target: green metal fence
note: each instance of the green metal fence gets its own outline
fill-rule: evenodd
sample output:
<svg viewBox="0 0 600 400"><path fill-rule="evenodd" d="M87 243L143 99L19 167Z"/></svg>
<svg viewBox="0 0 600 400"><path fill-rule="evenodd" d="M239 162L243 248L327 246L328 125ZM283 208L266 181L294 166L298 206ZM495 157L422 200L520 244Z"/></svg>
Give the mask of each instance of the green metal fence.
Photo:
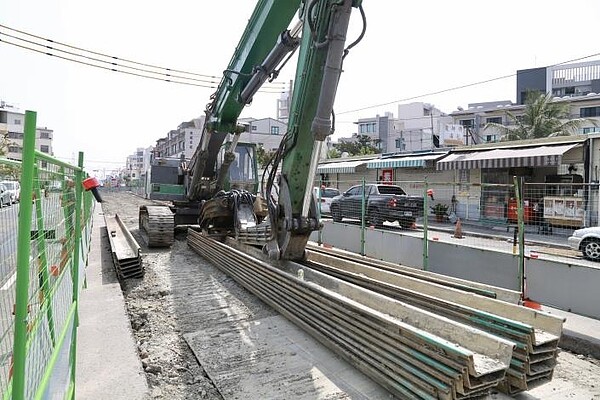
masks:
<svg viewBox="0 0 600 400"><path fill-rule="evenodd" d="M518 259L514 288L524 290L525 239L523 185L517 178L512 184L469 184L445 182L409 181L378 182L361 180L349 181L336 181L336 188L343 194L330 200L324 212L322 198L316 198L320 218L331 218L333 223L347 223L360 227L360 234L355 240L361 244L352 246L365 256L365 232L376 228L423 239L421 268L429 269L431 242L439 241L457 246L464 246L512 254ZM320 181L315 181L314 187L322 187L322 192L330 186ZM319 231L318 242L323 242L323 234ZM395 200L384 195L400 195ZM531 228L527 234L532 235Z"/></svg>
<svg viewBox="0 0 600 400"><path fill-rule="evenodd" d="M16 179L20 184L20 195L8 206L0 209L0 304L0 396L4 399L74 398L77 332L77 311L79 292L82 285L90 244L94 201L91 194L83 190L83 153L79 154L79 166L73 166L35 150L36 112L26 111L22 163L0 158L0 174L3 180Z"/></svg>

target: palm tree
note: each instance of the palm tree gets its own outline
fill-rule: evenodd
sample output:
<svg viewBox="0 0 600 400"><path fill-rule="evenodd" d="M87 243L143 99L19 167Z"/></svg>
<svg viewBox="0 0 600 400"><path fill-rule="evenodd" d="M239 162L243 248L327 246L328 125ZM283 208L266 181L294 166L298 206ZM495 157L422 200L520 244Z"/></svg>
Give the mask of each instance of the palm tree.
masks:
<svg viewBox="0 0 600 400"><path fill-rule="evenodd" d="M579 118L569 119L569 106L567 102L554 102L551 94L542 94L538 92L530 92L527 96L525 109L523 115L518 117L508 111L506 112L508 119L512 122L511 126L505 126L501 124L493 123L487 123L484 129L493 128L500 132L500 140L504 141L511 140L520 140L559 136L567 136L576 133L581 126L585 123L591 123L597 127L596 121L585 118Z"/></svg>

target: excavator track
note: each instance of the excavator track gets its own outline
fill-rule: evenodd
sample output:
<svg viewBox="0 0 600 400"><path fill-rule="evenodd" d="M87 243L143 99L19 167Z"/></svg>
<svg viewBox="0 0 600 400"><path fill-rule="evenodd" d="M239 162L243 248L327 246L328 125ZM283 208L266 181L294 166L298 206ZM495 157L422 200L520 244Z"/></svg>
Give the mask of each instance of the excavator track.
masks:
<svg viewBox="0 0 600 400"><path fill-rule="evenodd" d="M170 247L174 241L174 215L168 206L146 205L148 206L141 206L139 210L139 225L140 231L146 242L149 247Z"/></svg>

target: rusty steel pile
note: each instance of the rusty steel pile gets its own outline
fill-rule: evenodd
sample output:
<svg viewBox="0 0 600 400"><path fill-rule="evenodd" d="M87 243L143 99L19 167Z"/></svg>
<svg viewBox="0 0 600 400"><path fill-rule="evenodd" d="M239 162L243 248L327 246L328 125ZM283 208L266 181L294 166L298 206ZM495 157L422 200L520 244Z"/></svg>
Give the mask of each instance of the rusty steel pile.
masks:
<svg viewBox="0 0 600 400"><path fill-rule="evenodd" d="M559 318L518 305L518 293L503 289L429 273L388 263L376 261L348 253L308 246L306 262L269 261L259 249L229 239L223 244L193 230L188 230L188 244L192 249L229 275L246 288L395 395L405 399L459 399L484 395L494 388L512 394L527 390L552 378L563 321Z"/></svg>

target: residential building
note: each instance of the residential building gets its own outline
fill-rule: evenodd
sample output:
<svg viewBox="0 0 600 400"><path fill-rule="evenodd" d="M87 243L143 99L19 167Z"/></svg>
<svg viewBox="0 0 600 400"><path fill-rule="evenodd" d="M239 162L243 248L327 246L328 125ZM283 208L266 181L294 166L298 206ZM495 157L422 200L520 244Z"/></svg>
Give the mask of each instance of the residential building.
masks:
<svg viewBox="0 0 600 400"><path fill-rule="evenodd" d="M440 139L440 135L444 130L446 126L452 122L452 118L429 103L417 102L398 105L398 118L396 122L396 129L392 131L388 143L387 152L420 151L433 150L442 146ZM389 147L392 142L394 147Z"/></svg>
<svg viewBox="0 0 600 400"><path fill-rule="evenodd" d="M267 151L272 151L278 148L282 139L287 132L287 124L284 122L276 119L270 118L254 119L256 118L239 118L237 124L246 125L246 131L241 134L240 138L240 142L251 143L255 143L262 146Z"/></svg>
<svg viewBox="0 0 600 400"><path fill-rule="evenodd" d="M537 91L550 94L555 97L572 97L585 96L589 94L596 94L600 93L600 60L568 64L562 64L553 66L520 70L517 71L517 90L516 94L517 104L525 104L527 91Z"/></svg>
<svg viewBox="0 0 600 400"><path fill-rule="evenodd" d="M359 135L368 135L383 153L393 153L430 150L441 147L440 134L445 130L447 125L452 123L452 118L430 104L419 102L412 103L398 105L398 118L395 118L393 113L387 111L383 116L377 115L373 117L359 119L356 123L358 127L358 133L349 139L339 139L343 141L355 141Z"/></svg>
<svg viewBox="0 0 600 400"><path fill-rule="evenodd" d="M498 102L477 103L469 104L468 108L455 111L450 114L453 120L454 125L462 126L464 134L464 145L469 145L493 142L498 142L501 138L500 132L493 128L486 128L487 123L495 123L510 127L514 122L508 116L507 111L517 118L521 118L527 106L520 104L515 104L509 101L496 101ZM590 94L585 96L554 98L555 102L567 103L569 107L569 118L586 118L587 120L579 129L578 134L586 134L600 132L600 94Z"/></svg>
<svg viewBox="0 0 600 400"><path fill-rule="evenodd" d="M132 181L139 180L143 180L145 173L150 167L151 158L154 151L154 147L149 147L147 148L137 148L135 152L127 157L125 170L123 176L128 178Z"/></svg>
<svg viewBox="0 0 600 400"><path fill-rule="evenodd" d="M3 152L7 158L18 160L22 160L25 113L21 112L17 107L2 101L0 103L0 138L2 139L0 145L0 152ZM36 149L41 152L53 155L52 145L53 135L53 130L46 128L37 127L36 130Z"/></svg>
<svg viewBox="0 0 600 400"><path fill-rule="evenodd" d="M290 95L290 91L287 91L281 95L279 99L277 99L277 111L276 115L278 120L286 124L288 123L289 115ZM292 84L290 81L290 87Z"/></svg>
<svg viewBox="0 0 600 400"><path fill-rule="evenodd" d="M174 157L179 158L183 155L186 159L190 159L193 155L200 142L201 135L204 126L205 116L200 117L180 124L177 129L169 131L166 137L161 138L157 140L155 148L155 157Z"/></svg>

